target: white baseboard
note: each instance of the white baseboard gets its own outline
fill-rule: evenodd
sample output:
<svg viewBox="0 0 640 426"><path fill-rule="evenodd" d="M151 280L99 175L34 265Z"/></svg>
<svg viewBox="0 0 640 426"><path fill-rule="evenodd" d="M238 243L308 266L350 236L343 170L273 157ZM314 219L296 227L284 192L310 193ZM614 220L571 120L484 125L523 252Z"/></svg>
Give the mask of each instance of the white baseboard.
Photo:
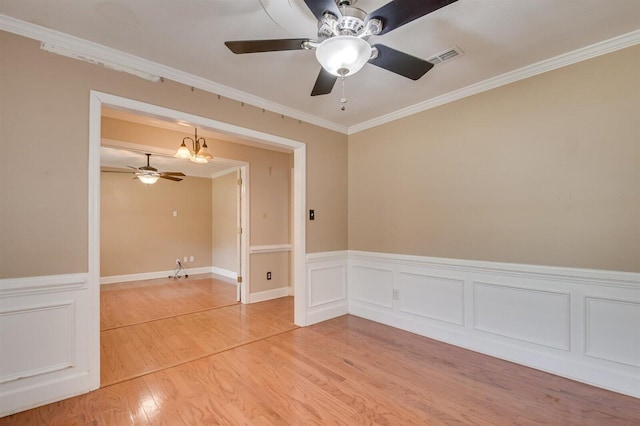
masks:
<svg viewBox="0 0 640 426"><path fill-rule="evenodd" d="M311 310L307 312L307 326L311 325L334 318L348 314L348 304L346 300L338 303L331 304L331 305L318 308Z"/></svg>
<svg viewBox="0 0 640 426"><path fill-rule="evenodd" d="M211 269L211 272L217 275L218 275L235 280L237 280L237 272L228 270L221 268L213 266Z"/></svg>
<svg viewBox="0 0 640 426"><path fill-rule="evenodd" d="M132 281L136 281L172 277L176 270L167 270L165 271L159 271L124 275L100 277L100 285ZM199 274L212 273L213 268L210 266L207 267L191 268L185 268L188 275L194 275ZM180 274L181 278L186 274L183 270Z"/></svg>
<svg viewBox="0 0 640 426"><path fill-rule="evenodd" d="M483 262L351 251L348 256L348 313L478 352L635 397L640 397L640 345L629 344L640 337L640 274L632 273Z"/></svg>
<svg viewBox="0 0 640 426"><path fill-rule="evenodd" d="M249 294L249 303L253 303L265 301L279 298L289 296L291 293L291 287L281 287L275 289L254 293Z"/></svg>

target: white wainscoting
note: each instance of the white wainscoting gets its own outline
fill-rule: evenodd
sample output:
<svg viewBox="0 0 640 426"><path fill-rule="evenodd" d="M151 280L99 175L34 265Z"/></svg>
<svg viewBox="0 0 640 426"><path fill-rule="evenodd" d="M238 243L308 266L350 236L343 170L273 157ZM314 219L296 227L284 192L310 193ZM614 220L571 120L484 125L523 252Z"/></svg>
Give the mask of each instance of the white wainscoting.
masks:
<svg viewBox="0 0 640 426"><path fill-rule="evenodd" d="M306 313L306 324L309 325L342 315L347 314L347 251L336 251L328 252L307 254L307 288Z"/></svg>
<svg viewBox="0 0 640 426"><path fill-rule="evenodd" d="M402 302L399 306L399 311L447 322L460 326L464 326L464 280L426 275L417 270L405 271L399 273L399 287L395 298L399 300L400 295L402 295Z"/></svg>
<svg viewBox="0 0 640 426"><path fill-rule="evenodd" d="M90 316L88 310L90 293L88 287L88 273L0 280L0 417L50 402L90 391L91 380L88 362L89 358L90 325L87 320Z"/></svg>
<svg viewBox="0 0 640 426"><path fill-rule="evenodd" d="M557 349L570 350L570 294L566 292L554 292L528 288L514 287L506 285L498 285L473 281L473 304L474 316L473 325L474 329L527 342L535 343Z"/></svg>
<svg viewBox="0 0 640 426"><path fill-rule="evenodd" d="M629 365L640 368L640 303L631 301L609 299L596 297L585 297L586 316L585 338L586 342L586 355L601 359ZM619 326L626 324L636 324L636 328L624 327ZM640 373L637 378L640 382Z"/></svg>
<svg viewBox="0 0 640 426"><path fill-rule="evenodd" d="M472 350L636 397L640 397L640 274L459 260L365 252L348 251L348 313Z"/></svg>

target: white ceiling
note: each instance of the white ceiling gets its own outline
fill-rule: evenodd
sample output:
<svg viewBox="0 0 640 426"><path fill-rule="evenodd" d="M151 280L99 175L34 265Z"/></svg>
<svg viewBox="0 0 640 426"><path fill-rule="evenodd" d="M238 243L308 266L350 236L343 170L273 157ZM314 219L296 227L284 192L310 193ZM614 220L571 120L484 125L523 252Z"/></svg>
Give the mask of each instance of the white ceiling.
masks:
<svg viewBox="0 0 640 426"><path fill-rule="evenodd" d="M255 106L269 106L276 112L286 111L294 118L314 117L344 131L384 117L522 68L602 42L640 29L640 0L461 0L384 35L370 38L371 43L380 43L425 59L457 44L465 55L434 68L418 81L413 81L368 64L357 74L346 79L347 111L340 111L340 89L338 83L330 95L313 97L309 96L320 67L312 51L297 51L234 55L222 44L226 40L315 37L316 21L302 0L42 0L0 0L0 14L75 36L184 72L220 87L219 93L235 93L240 100L253 99ZM385 4L388 0L359 0L356 6L370 12ZM640 37L633 35L631 44L638 43Z"/></svg>

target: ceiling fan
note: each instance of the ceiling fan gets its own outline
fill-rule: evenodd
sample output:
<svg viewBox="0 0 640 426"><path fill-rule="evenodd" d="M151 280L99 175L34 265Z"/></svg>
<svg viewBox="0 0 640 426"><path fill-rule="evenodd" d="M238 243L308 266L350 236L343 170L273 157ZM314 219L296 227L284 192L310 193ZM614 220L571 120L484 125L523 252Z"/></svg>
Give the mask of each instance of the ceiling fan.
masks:
<svg viewBox="0 0 640 426"><path fill-rule="evenodd" d="M146 166L136 167L126 166L136 171L128 172L104 170L102 172L115 173L132 173L141 181L146 184L153 184L160 178L175 181L180 181L184 180L175 176L185 176L185 174L181 172L160 172L155 168L150 165L150 153L144 153L147 157L147 162Z"/></svg>
<svg viewBox="0 0 640 426"><path fill-rule="evenodd" d="M331 92L338 78L356 74L367 62L413 80L417 80L433 67L432 63L381 44L371 44L366 40L373 35L382 35L425 15L450 4L458 0L393 0L369 14L353 6L358 0L305 0L306 4L318 21L318 41L304 38L259 40L226 41L225 45L234 53L238 54L293 50L315 50L317 59L322 66L310 96L324 95Z"/></svg>

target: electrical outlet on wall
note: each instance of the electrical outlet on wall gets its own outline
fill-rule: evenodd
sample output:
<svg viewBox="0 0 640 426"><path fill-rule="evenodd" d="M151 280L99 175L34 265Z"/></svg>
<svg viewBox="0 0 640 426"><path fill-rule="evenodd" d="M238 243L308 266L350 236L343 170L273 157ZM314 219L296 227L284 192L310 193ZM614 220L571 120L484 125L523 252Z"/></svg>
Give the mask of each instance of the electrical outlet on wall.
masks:
<svg viewBox="0 0 640 426"><path fill-rule="evenodd" d="M190 256L190 262L194 262L194 256L192 256L194 255Z"/></svg>
<svg viewBox="0 0 640 426"><path fill-rule="evenodd" d="M271 276L272 278L271 272L267 272L267 280L271 280Z"/></svg>
<svg viewBox="0 0 640 426"><path fill-rule="evenodd" d="M393 289L393 300L398 301L400 300L400 290L398 289Z"/></svg>
<svg viewBox="0 0 640 426"><path fill-rule="evenodd" d="M186 256L184 256L183 261L184 263L188 262L188 257Z"/></svg>

